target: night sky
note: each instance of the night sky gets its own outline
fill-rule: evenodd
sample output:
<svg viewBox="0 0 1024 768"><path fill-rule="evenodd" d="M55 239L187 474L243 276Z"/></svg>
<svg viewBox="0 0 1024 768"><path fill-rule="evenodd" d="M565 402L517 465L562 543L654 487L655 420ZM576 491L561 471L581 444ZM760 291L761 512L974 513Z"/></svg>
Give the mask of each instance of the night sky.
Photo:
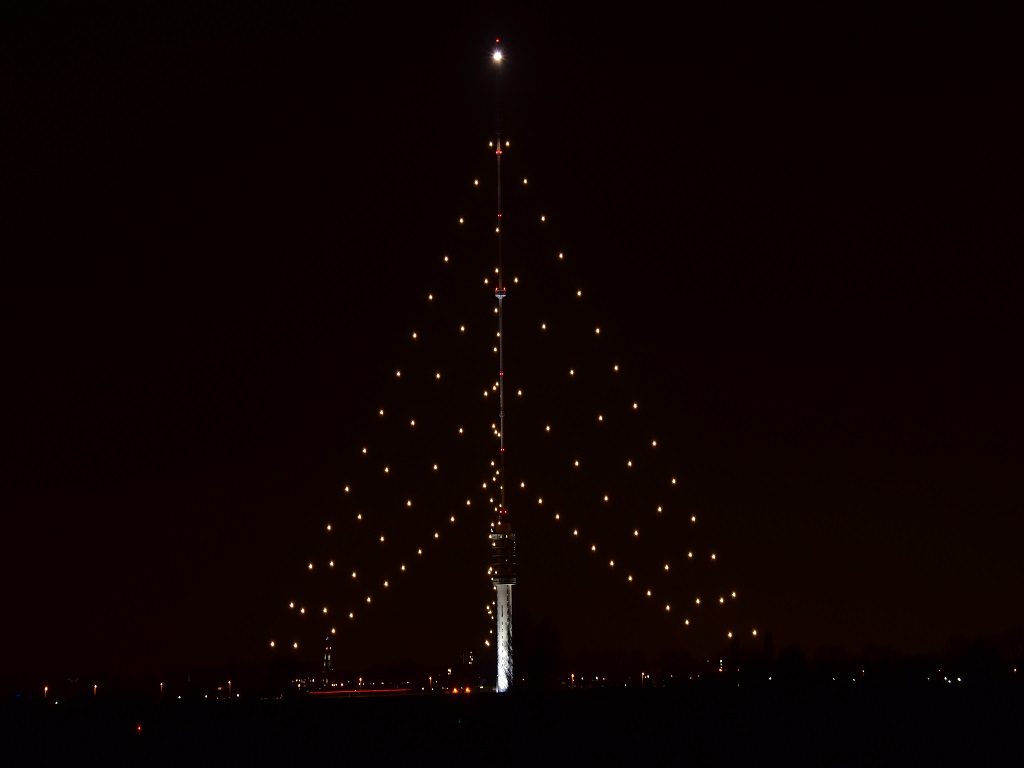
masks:
<svg viewBox="0 0 1024 768"><path fill-rule="evenodd" d="M509 140L509 188L506 268L524 281L507 299L510 385L523 382L523 406L509 405L509 481L528 478L531 493L509 495L520 539L515 621L525 649L547 637L569 661L687 650L689 639L549 519L558 504L640 565L673 558L674 594L689 596L705 577L674 568L688 547L720 553L715 580L742 598L691 649L725 646L719 627L757 628L779 646L930 651L1023 626L1022 491L1019 212L1008 180L1020 177L1019 82L1000 20L978 16L909 17L682 11L658 18L628 7L580 12L510 4L504 11L349 9L330 3L123 3L23 5L0 30L5 313L4 676L24 680L74 673L129 677L269 662L268 638L316 640L286 609L289 599L340 610L366 593L304 573L311 558L384 574L419 537L439 528L443 541L335 647L350 668L390 661L441 663L480 645L487 629L486 514L479 492L451 528L447 510L480 484L493 444L486 435L493 299L479 281L493 263L488 238L460 233L458 216L480 225L492 211L493 38L503 39L503 129ZM405 480L427 509L387 511L388 550L354 525L345 483L365 489L364 506L392 509ZM639 400L642 421L603 443L572 416ZM610 478L628 456L656 479L677 475L672 522L653 520L654 486ZM568 480L570 451L549 447L537 425L564 425L595 467L585 479ZM438 455L449 472L434 492L401 461L429 463ZM398 472L391 487L369 469L357 451L368 443ZM421 409L416 435L374 421L379 406L398 415ZM470 447L448 448L449 428L462 419L479 433ZM427 376L437 365L454 384L441 399ZM606 485L615 488L616 510L589 510ZM542 342L538 320L579 332ZM574 395L564 371L575 364L588 382ZM653 535L618 545L637 518ZM393 378L396 367L422 375L404 391ZM479 333L460 349L455 317ZM660 441L656 458L633 448L654 434ZM608 384L609 362L621 362L624 378ZM463 271L444 277L442 253ZM698 514L700 539L681 523ZM408 334L425 333L414 354Z"/></svg>

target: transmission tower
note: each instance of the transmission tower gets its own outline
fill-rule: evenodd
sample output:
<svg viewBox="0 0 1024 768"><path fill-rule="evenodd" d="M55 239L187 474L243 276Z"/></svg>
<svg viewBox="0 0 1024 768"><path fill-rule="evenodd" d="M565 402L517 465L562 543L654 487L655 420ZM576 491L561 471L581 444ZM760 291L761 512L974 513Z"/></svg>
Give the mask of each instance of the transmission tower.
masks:
<svg viewBox="0 0 1024 768"><path fill-rule="evenodd" d="M503 142L499 124L494 143L496 170L496 206L495 229L498 264L495 293L497 304L499 431L499 452L498 461L499 495L496 518L491 523L489 537L492 554L492 581L496 592L497 692L505 692L511 687L513 680L512 617L512 587L516 582L515 559L515 537L506 503L505 462L505 416L504 405L505 383L504 358L504 300L507 294L503 274L502 251L501 158L508 141ZM499 69L504 55L498 48L491 57Z"/></svg>

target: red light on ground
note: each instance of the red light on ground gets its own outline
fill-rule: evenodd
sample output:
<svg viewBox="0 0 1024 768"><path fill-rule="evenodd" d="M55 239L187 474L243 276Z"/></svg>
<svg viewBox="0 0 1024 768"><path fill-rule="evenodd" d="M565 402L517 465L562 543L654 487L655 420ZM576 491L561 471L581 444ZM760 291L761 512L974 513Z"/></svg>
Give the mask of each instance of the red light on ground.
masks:
<svg viewBox="0 0 1024 768"><path fill-rule="evenodd" d="M471 692L471 688L468 686L466 686L464 690L465 693L468 694Z"/></svg>
<svg viewBox="0 0 1024 768"><path fill-rule="evenodd" d="M136 731L137 733L141 733L142 731L142 724L140 723L136 725Z"/></svg>
<svg viewBox="0 0 1024 768"><path fill-rule="evenodd" d="M452 690L452 694L455 695L459 693L459 689L458 687L454 687Z"/></svg>

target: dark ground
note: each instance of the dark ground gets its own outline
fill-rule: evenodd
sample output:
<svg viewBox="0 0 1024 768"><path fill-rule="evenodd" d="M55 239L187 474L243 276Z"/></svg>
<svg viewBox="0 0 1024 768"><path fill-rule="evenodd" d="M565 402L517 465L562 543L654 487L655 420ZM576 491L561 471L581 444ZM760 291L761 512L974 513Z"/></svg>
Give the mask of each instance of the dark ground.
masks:
<svg viewBox="0 0 1024 768"><path fill-rule="evenodd" d="M2 714L4 765L103 764L351 765L430 764L459 765L629 764L858 766L863 765L1020 765L1024 696L1020 686L853 687L838 683L830 687L690 688L684 690L570 691L499 698L488 694L419 696L379 699L134 703L73 702L60 708L33 701L7 706Z"/></svg>

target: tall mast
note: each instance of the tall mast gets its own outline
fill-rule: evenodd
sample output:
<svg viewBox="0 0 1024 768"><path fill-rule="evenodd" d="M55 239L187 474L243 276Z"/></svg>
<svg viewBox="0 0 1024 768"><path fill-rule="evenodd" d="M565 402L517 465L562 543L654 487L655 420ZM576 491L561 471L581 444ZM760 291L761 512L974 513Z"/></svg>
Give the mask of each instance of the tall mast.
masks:
<svg viewBox="0 0 1024 768"><path fill-rule="evenodd" d="M496 168L496 213L495 226L497 257L497 283L495 294L497 299L498 335L499 452L498 463L499 502L496 510L497 515L491 524L489 537L491 546L492 580L496 593L497 615L497 675L496 690L503 693L510 688L513 680L511 608L511 588L516 583L515 566L515 537L506 505L505 460L504 359L504 312L503 301L507 293L504 281L502 242L501 160L504 148L510 143L502 140L500 123L497 118L494 143ZM491 55L499 74L503 56L499 48ZM500 116L500 110L496 110L496 116Z"/></svg>

